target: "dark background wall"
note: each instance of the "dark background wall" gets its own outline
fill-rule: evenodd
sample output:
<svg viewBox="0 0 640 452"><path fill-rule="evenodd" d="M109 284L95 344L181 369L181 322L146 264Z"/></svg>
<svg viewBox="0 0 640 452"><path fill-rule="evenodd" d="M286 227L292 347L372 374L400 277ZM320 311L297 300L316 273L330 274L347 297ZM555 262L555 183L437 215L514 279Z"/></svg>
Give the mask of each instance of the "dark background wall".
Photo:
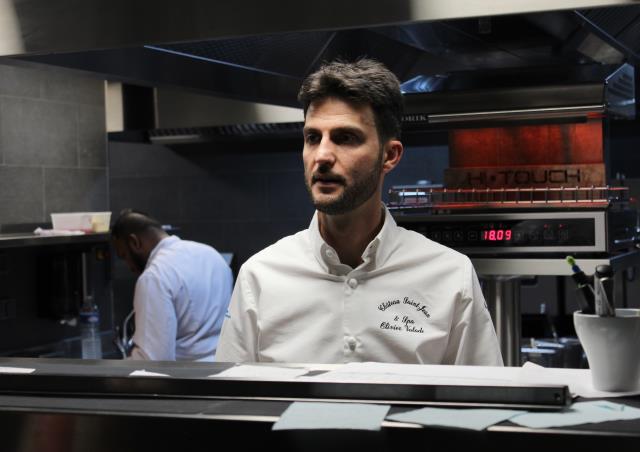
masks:
<svg viewBox="0 0 640 452"><path fill-rule="evenodd" d="M109 210L107 154L103 81L81 77L71 72L47 68L0 65L0 233L31 231L37 226L50 222L50 212L81 211L100 211ZM43 281L53 275L53 260L68 253L78 256L79 249L40 247L0 249L0 297L3 307L0 317L0 352L50 343L79 334L78 328L59 323L61 318L51 304L52 294L58 289L49 287ZM107 268L102 262L102 270L96 273L96 298L101 307L104 328L111 328L111 293L106 274Z"/></svg>

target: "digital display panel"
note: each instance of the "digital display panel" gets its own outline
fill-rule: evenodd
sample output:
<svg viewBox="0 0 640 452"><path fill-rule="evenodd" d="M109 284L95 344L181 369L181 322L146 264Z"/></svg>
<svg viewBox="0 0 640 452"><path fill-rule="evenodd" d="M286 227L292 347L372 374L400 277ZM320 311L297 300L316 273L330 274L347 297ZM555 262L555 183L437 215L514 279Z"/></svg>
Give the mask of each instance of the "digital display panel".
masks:
<svg viewBox="0 0 640 452"><path fill-rule="evenodd" d="M445 221L423 222L400 222L402 226L420 233L435 241L454 248L538 247L569 246L595 246L594 220L589 218L567 219L553 219L535 219L483 221L459 221L451 222Z"/></svg>
<svg viewBox="0 0 640 452"><path fill-rule="evenodd" d="M512 237L512 229L490 229L482 231L482 240L489 241L511 241Z"/></svg>

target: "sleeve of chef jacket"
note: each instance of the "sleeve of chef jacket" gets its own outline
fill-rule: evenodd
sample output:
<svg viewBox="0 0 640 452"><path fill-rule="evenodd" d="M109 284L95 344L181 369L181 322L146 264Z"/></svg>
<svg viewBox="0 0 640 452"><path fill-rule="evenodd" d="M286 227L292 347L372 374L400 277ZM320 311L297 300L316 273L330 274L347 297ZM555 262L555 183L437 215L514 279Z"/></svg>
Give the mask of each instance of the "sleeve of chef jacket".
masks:
<svg viewBox="0 0 640 452"><path fill-rule="evenodd" d="M136 283L134 300L135 318L135 331L133 339L135 346L131 354L131 359L162 360L175 360L176 352L177 319L173 302L174 290L184 290L183 285L170 281L172 275L158 275L153 272L146 271L141 275Z"/></svg>
<svg viewBox="0 0 640 452"><path fill-rule="evenodd" d="M257 344L258 332L256 299L249 280L248 272L245 265L240 270L232 295L228 310L223 324L220 338L217 349L215 361L220 362L258 362Z"/></svg>
<svg viewBox="0 0 640 452"><path fill-rule="evenodd" d="M503 361L495 331L476 273L469 259L465 257L461 295L457 302L448 345L443 364L470 365L503 366Z"/></svg>

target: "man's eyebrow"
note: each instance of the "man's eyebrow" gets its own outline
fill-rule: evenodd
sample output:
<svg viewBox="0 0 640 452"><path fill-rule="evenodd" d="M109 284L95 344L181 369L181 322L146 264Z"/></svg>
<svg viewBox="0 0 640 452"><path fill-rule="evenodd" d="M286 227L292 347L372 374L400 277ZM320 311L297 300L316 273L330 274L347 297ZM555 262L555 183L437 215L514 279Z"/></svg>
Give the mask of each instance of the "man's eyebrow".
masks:
<svg viewBox="0 0 640 452"><path fill-rule="evenodd" d="M331 133L336 133L334 132L343 133L348 132L350 133L354 133L360 135L364 134L363 130L361 128L353 126L341 126L343 127L338 127L331 130Z"/></svg>
<svg viewBox="0 0 640 452"><path fill-rule="evenodd" d="M364 131L360 128L355 126L341 126L339 127L333 128L329 131L330 134L339 133L353 133L359 135L363 135ZM317 128L304 126L303 129L303 134L310 133L318 133L321 131Z"/></svg>

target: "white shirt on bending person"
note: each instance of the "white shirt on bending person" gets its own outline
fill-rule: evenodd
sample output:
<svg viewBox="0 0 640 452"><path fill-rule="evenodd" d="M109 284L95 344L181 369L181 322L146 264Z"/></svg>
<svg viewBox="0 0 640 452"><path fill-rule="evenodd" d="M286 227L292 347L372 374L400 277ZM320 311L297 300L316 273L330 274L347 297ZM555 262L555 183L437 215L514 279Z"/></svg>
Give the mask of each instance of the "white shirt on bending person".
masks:
<svg viewBox="0 0 640 452"><path fill-rule="evenodd" d="M188 360L213 361L217 346L223 318L228 305L233 282L231 270L221 255L210 246L180 239L175 235L161 240L151 252L143 272L136 282L134 304L136 329L133 338L134 346L131 359L162 360Z"/></svg>

